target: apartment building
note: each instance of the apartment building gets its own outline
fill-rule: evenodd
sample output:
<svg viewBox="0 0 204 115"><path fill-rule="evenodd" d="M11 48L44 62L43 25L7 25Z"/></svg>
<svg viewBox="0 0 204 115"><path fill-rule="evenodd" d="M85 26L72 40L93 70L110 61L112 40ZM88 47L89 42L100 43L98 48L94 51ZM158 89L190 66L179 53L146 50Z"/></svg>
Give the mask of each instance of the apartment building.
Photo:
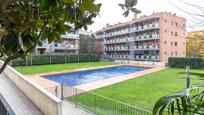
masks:
<svg viewBox="0 0 204 115"><path fill-rule="evenodd" d="M59 40L53 41L52 43L48 43L48 40L43 41L42 46L37 46L35 52L37 54L52 54L50 53L55 54L65 53L72 54L78 54L79 52L80 33L81 34L86 35L90 35L93 33L91 32L82 31L78 31L76 32L72 32L64 34L66 35L61 35L61 39Z"/></svg>
<svg viewBox="0 0 204 115"><path fill-rule="evenodd" d="M176 14L172 14L169 12L160 12L158 13L154 13L148 16L142 16L138 18L135 16L131 21L123 23L119 23L114 25L108 25L103 29L96 32L97 44L97 51L105 55L103 56L108 59L126 59L131 60L152 61L156 61L167 62L169 57L182 57L186 56L186 41L185 37L186 19L182 17L176 16Z"/></svg>
<svg viewBox="0 0 204 115"><path fill-rule="evenodd" d="M63 53L78 54L79 50L79 44L78 46L79 38L79 34L69 33L64 34L66 35L61 35L61 39L59 40L53 41L52 43L48 43L48 40L43 41L42 46L37 46L36 48L36 52L34 53L39 54L46 54L55 53L55 54L59 53Z"/></svg>

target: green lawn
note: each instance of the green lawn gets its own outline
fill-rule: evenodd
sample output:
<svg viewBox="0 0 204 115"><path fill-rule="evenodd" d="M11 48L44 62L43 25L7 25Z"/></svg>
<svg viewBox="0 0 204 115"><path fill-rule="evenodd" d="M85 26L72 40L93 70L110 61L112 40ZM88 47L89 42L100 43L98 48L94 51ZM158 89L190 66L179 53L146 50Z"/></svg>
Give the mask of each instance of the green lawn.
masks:
<svg viewBox="0 0 204 115"><path fill-rule="evenodd" d="M150 74L146 75L142 77L129 80L120 83L114 84L91 92L100 95L117 100L122 102L127 103L133 106L137 106L151 111L156 101L163 96L167 95L183 90L185 87L185 69L180 69L170 68L172 69L168 69ZM93 105L93 96L89 94L83 94L77 97L80 104L90 110L94 109L93 108L89 108ZM204 71L202 70L190 70L191 72L192 83L194 84L202 81L202 77L204 77ZM97 103L102 103L105 101L103 100L97 100ZM108 102L106 106L110 106Z"/></svg>
<svg viewBox="0 0 204 115"><path fill-rule="evenodd" d="M83 68L94 67L103 66L112 65L116 63L108 62L84 62L82 63L77 63L61 64L46 65L34 66L28 66L14 67L15 69L21 73L26 75L31 74L45 73L48 72L60 71L67 70L71 70Z"/></svg>
<svg viewBox="0 0 204 115"><path fill-rule="evenodd" d="M93 93L126 103L133 106L137 106L151 111L156 101L163 96L171 94L185 89L185 69L181 69L171 68L169 69L168 69L149 74L138 78L136 78L115 84L93 91L91 92ZM41 66L19 67L15 67L18 71L24 74L32 74L48 72L65 70L69 70L88 67L92 67L110 65L114 64L115 63L107 62L94 62L92 63L77 63L67 64L45 65ZM87 94L83 94L77 97L78 103L87 109L93 111L93 95ZM191 80L193 84L203 81L204 77L204 70L190 70L191 74L190 77L193 79ZM100 105L97 110L101 112L102 113L104 112L101 107L102 106L106 108L103 110L108 110L109 107L111 112L112 111L110 106L111 106L109 102L105 102L108 101L101 98L99 99L95 98L97 99L97 103L96 104ZM72 99L74 98L69 98Z"/></svg>

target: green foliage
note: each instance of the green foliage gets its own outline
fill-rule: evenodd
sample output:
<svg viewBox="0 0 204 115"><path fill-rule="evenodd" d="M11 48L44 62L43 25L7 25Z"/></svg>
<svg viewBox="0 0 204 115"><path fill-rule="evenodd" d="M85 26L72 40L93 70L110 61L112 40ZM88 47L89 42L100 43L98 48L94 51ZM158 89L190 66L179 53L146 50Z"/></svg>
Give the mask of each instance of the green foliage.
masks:
<svg viewBox="0 0 204 115"><path fill-rule="evenodd" d="M64 34L69 31L76 30L82 28L87 29L87 26L93 23L92 19L96 17L100 10L101 4L94 3L94 0L36 0L16 0L14 1L9 1L1 4L2 8L0 10L0 34L1 32L0 39L0 54L1 58L5 58L6 62L20 57L24 59L27 54L32 53L36 46L42 44L42 41L48 39L49 42L60 39L60 35Z"/></svg>
<svg viewBox="0 0 204 115"><path fill-rule="evenodd" d="M95 54L96 52L96 43L95 45L96 40L95 36L93 34L89 36L90 35L82 35L84 34L80 35L80 43L79 41L80 46L79 44L80 48L79 52L82 54Z"/></svg>
<svg viewBox="0 0 204 115"><path fill-rule="evenodd" d="M190 65L190 68L197 69L202 69L203 67L203 59L201 58L193 58L179 57L170 57L168 61L170 67L179 68L184 68L187 66L185 65Z"/></svg>
<svg viewBox="0 0 204 115"><path fill-rule="evenodd" d="M34 65L40 65L57 64L69 63L86 62L96 62L100 61L100 59L98 55L92 55L85 54L81 55L39 55L27 56L27 59L26 60L22 59L13 60L12 62L12 66L22 66L29 65L27 66Z"/></svg>
<svg viewBox="0 0 204 115"><path fill-rule="evenodd" d="M125 0L125 4L119 4L120 7L124 10L126 11L122 14L126 17L129 15L130 11L131 11L136 14L140 14L141 12L141 11L133 7L137 5L137 0Z"/></svg>
<svg viewBox="0 0 204 115"><path fill-rule="evenodd" d="M159 112L159 115L161 115L165 113L169 115L179 114L180 115L191 115L195 114L198 115L202 115L204 112L204 104L203 106L204 100L204 91L203 89L204 83L202 83L200 84L194 85L188 89L187 89L183 92L174 94L169 96L165 96L158 100L155 105L153 111L153 115L157 115Z"/></svg>

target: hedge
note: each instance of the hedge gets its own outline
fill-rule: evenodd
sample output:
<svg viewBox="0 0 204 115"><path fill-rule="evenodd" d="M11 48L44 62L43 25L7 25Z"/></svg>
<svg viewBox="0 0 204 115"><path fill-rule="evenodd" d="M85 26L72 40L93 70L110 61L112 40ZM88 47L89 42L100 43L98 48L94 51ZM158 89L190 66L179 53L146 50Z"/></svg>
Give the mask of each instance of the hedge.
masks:
<svg viewBox="0 0 204 115"><path fill-rule="evenodd" d="M201 58L194 58L180 57L170 57L168 61L169 66L175 68L185 68L187 64L188 65L190 66L190 68L195 69L203 69L203 59Z"/></svg>
<svg viewBox="0 0 204 115"><path fill-rule="evenodd" d="M100 57L99 55L91 54L93 55L84 54L80 54L78 55L35 55L29 56L25 59L27 60L19 59L14 60L11 62L11 66L24 66L39 65L56 64L70 63L85 62L95 62L100 61Z"/></svg>

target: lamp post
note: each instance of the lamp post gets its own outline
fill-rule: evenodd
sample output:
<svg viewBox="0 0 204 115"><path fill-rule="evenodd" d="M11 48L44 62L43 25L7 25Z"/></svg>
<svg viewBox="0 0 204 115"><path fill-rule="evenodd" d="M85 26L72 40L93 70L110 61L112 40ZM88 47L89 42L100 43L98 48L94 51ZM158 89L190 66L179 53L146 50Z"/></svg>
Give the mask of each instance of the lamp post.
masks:
<svg viewBox="0 0 204 115"><path fill-rule="evenodd" d="M190 66L188 64L186 67L186 89L188 89L189 88L191 83L190 82L190 75L189 77Z"/></svg>

